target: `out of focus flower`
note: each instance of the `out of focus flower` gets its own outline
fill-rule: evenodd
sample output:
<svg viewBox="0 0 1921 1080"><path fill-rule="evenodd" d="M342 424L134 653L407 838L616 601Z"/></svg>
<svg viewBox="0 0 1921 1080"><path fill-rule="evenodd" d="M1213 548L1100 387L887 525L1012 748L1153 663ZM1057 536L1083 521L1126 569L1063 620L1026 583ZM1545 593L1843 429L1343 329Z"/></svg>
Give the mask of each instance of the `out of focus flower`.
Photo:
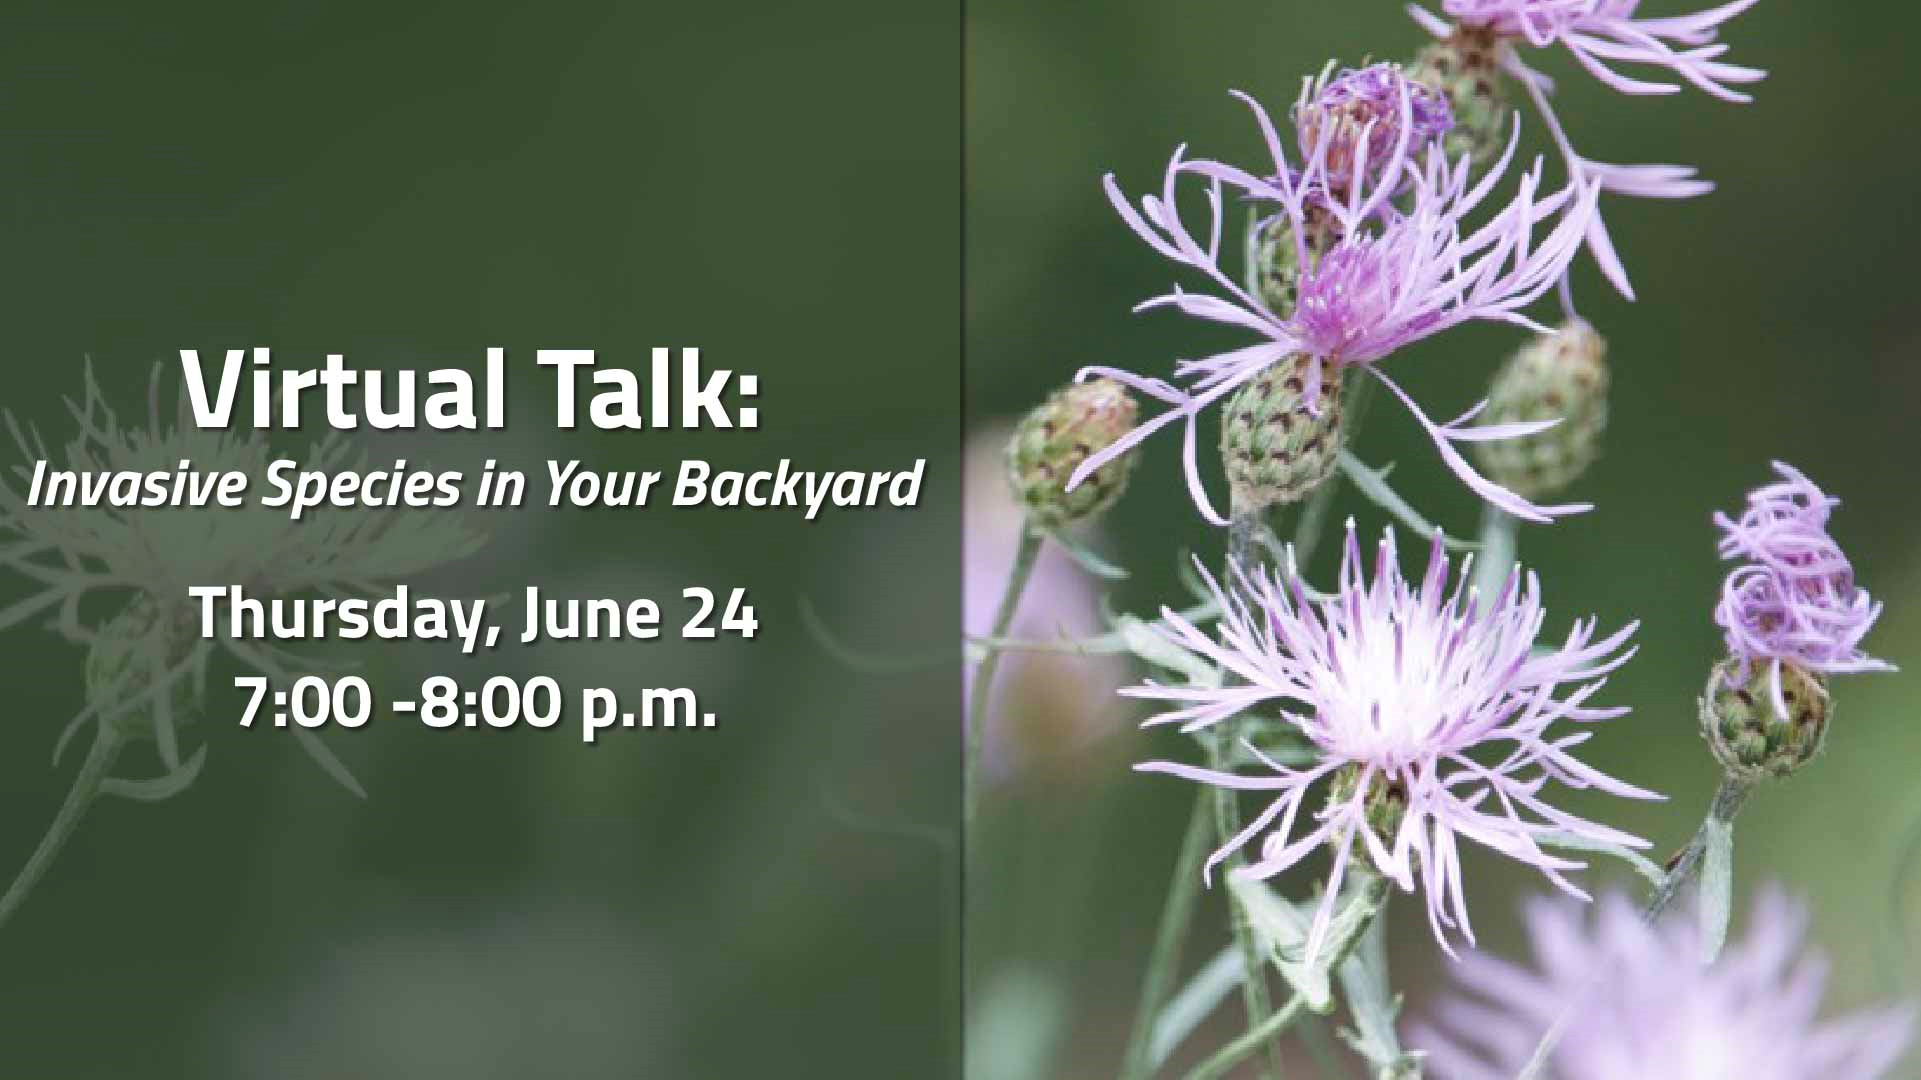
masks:
<svg viewBox="0 0 1921 1080"><path fill-rule="evenodd" d="M1441 7L1453 24L1414 4L1408 7L1415 20L1441 40L1484 51L1487 38L1493 40L1498 66L1522 84L1534 102L1574 176L1596 179L1609 192L1644 198L1687 198L1710 192L1713 184L1699 179L1692 167L1673 165L1617 165L1591 160L1575 151L1549 101L1552 82L1521 59L1515 46L1565 48L1580 65L1609 87L1634 96L1679 92L1680 82L1643 80L1621 73L1615 65L1657 68L1724 101L1745 102L1751 98L1736 87L1764 79L1765 71L1722 61L1728 46L1718 41L1719 28L1758 0L1737 0L1693 14L1669 17L1637 17L1640 0L1443 0ZM1607 278L1625 295L1632 297L1632 287L1599 214L1590 222L1589 246Z"/></svg>
<svg viewBox="0 0 1921 1080"><path fill-rule="evenodd" d="M1820 954L1803 948L1807 913L1772 889L1755 902L1744 939L1727 947L1712 967L1691 961L1700 953L1692 920L1674 917L1651 927L1626 897L1611 893L1594 906L1592 917L1565 901L1536 900L1527 910L1527 924L1539 969L1528 969L1480 952L1461 957L1454 969L1461 992L1434 1009L1431 1021L1412 1032L1409 1045L1428 1054L1428 1075L1435 1080L1512 1080L1528 1061L1542 1033L1564 1016L1570 1020L1544 1072L1555 1080L1872 1080L1885 1076L1913 1038L1913 1013L1903 1008L1884 1009L1827 1020L1818 1019L1826 968Z"/></svg>
<svg viewBox="0 0 1921 1080"><path fill-rule="evenodd" d="M87 473L169 474L186 461L195 473L237 472L249 477L242 507L29 505L14 484L0 477L0 533L11 540L0 561L33 583L35 589L0 615L0 629L50 611L60 632L90 646L88 705L69 730L90 718L159 740L163 757L174 765L173 721L191 719L175 709L195 698L185 688L202 686L212 649L222 646L247 666L284 684L312 662L267 642L238 642L222 634L214 643L200 637L191 586L232 583L263 597L319 590L351 595L465 557L486 538L458 512L320 507L295 520L286 509L260 506L268 468L278 457L259 431L203 430L191 422L183 394L163 413L159 367L152 373L145 426L125 425L107 403L89 365L80 402L67 402L79 429L58 455L8 413L9 427L26 462L45 461L47 469ZM339 432L330 432L299 457L301 468L331 473L365 466ZM82 604L98 596L115 603L114 614L98 620L83 615ZM295 727L296 737L316 756L327 755L311 732ZM329 755L321 761L351 788L353 782ZM31 482L32 465L13 467L21 482Z"/></svg>
<svg viewBox="0 0 1921 1080"><path fill-rule="evenodd" d="M1733 685L1744 685L1748 673L1766 667L1778 714L1789 715L1781 692L1783 664L1821 675L1893 670L1892 666L1865 653L1860 644L1879 616L1883 607L1856 585L1852 565L1826 528L1830 513L1839 503L1793 467L1776 461L1773 466L1780 479L1749 493L1746 509L1735 519L1717 511L1713 520L1723 533L1717 548L1722 558L1738 562L1725 581L1714 618L1724 632L1727 649L1743 670L1734 673Z"/></svg>
<svg viewBox="0 0 1921 1080"><path fill-rule="evenodd" d="M1447 424L1436 424L1376 365L1400 348L1470 320L1498 320L1546 331L1520 312L1557 283L1578 249L1599 189L1576 184L1540 197L1540 164L1520 178L1515 198L1476 229L1465 222L1505 173L1514 145L1484 176L1473 177L1469 161L1451 163L1435 148L1418 168L1410 160L1412 97L1402 80L1400 134L1381 170L1357 167L1345 197L1328 199L1326 133L1300 170L1291 166L1269 116L1248 97L1274 162L1263 176L1213 160L1187 160L1178 149L1166 169L1162 193L1131 206L1111 175L1105 180L1110 199L1131 229L1162 257L1204 273L1218 294L1172 293L1146 301L1139 308L1172 307L1188 315L1253 331L1260 341L1212 357L1178 362L1174 373L1187 387L1109 367L1085 368L1079 377L1111 376L1170 407L1079 467L1073 483L1177 419L1186 422L1185 465L1191 495L1208 520L1225 524L1206 494L1197 469L1195 424L1198 414L1283 359L1299 360L1306 406L1315 410L1325 378L1357 366L1379 378L1408 407L1454 472L1482 497L1523 519L1541 521L1587 508L1584 504L1538 507L1479 475L1453 444L1519 436L1545 429L1545 423L1471 426L1477 408ZM1304 256L1296 309L1284 317L1242 286L1219 263L1224 184L1237 189L1263 209L1285 216L1296 239L1307 233L1310 213L1330 215L1340 239L1314 261ZM1207 181L1211 217L1202 243L1182 220L1177 203L1179 183L1190 177ZM1390 200L1405 187L1409 193L1405 210Z"/></svg>
<svg viewBox="0 0 1921 1080"><path fill-rule="evenodd" d="M1548 780L1631 798L1657 797L1585 766L1571 751L1593 733L1553 730L1560 721L1582 724L1619 717L1628 710L1589 705L1608 674L1628 659L1632 625L1597 641L1594 620L1576 621L1563 643L1536 645L1544 619L1536 578L1515 568L1496 597L1472 591L1468 564L1449 588L1449 563L1438 535L1418 584L1401 578L1391 530L1382 537L1371 583L1363 578L1363 557L1350 520L1337 595L1312 601L1294 567L1283 580L1265 572L1244 576L1237 590L1209 583L1224 612L1217 641L1168 611L1169 638L1221 665L1234 679L1221 688L1145 684L1122 692L1174 706L1147 723L1177 723L1192 731L1272 702L1323 756L1305 769L1287 768L1249 747L1268 771L1245 776L1161 761L1139 767L1236 790L1276 792L1276 799L1209 861L1208 868L1265 831L1258 861L1237 872L1264 878L1284 871L1324 844L1333 850L1333 867L1308 946L1316 951L1354 849L1405 892L1421 887L1436 936L1446 946L1450 927L1472 941L1463 888L1460 840L1470 840L1539 870L1559 887L1583 895L1562 873L1585 865L1545 851L1542 843L1557 832L1609 844L1645 846L1644 841L1553 807L1539 796ZM1325 777L1334 780L1330 800L1300 827L1310 788Z"/></svg>
<svg viewBox="0 0 1921 1080"><path fill-rule="evenodd" d="M992 692L985 749L989 771L1003 776L1022 768L1082 761L1087 743L1124 726L1113 694L1129 675L1125 664L1113 656L1082 656L1056 652L1011 651L1004 653ZM963 622L969 634L989 634L1025 522L1024 513L1001 477L1008 428L985 431L970 442L965 468L963 595ZM1097 582L1050 542L1042 547L1009 633L1032 640L1090 636L1105 632ZM972 692L973 664L964 672L963 693ZM1086 524L1076 534L1086 536Z"/></svg>

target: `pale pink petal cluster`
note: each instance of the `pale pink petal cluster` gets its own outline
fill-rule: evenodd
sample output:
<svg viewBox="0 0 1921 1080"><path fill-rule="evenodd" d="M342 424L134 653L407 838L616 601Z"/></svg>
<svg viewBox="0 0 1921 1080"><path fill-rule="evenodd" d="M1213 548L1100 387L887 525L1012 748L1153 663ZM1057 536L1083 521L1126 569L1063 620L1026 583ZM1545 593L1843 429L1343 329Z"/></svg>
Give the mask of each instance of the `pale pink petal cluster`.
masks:
<svg viewBox="0 0 1921 1080"><path fill-rule="evenodd" d="M1202 513L1218 525L1226 520L1214 510L1198 474L1195 425L1199 414L1284 357L1303 355L1331 362L1337 370L1358 365L1382 380L1413 413L1452 470L1483 498L1520 518L1541 521L1590 508L1585 504L1539 507L1476 473L1455 444L1515 437L1542 431L1548 424L1472 425L1480 406L1448 423L1435 423L1376 364L1407 345L1472 320L1503 321L1546 332L1521 311L1554 287L1581 246L1599 192L1598 184L1582 182L1543 194L1540 162L1518 178L1516 194L1477 226L1468 223L1507 172L1514 145L1483 176L1474 176L1466 159L1451 163L1433 143L1416 159L1411 91L1400 78L1398 134L1381 162L1370 163L1372 140L1349 140L1341 169L1350 181L1336 186L1328 175L1332 130L1325 130L1297 169L1267 113L1247 96L1273 161L1260 174L1218 161L1189 158L1178 148L1166 169L1161 191L1132 206L1110 174L1105 183L1111 201L1130 228L1163 258L1201 273L1212 289L1206 294L1177 290L1141 303L1140 309L1170 307L1195 318L1235 326L1256 335L1255 343L1204 359L1180 361L1173 374L1184 386L1110 367L1089 367L1079 377L1111 376L1170 407L1078 469L1073 483L1177 419L1186 423L1184 465L1191 493ZM1258 212L1285 217L1305 268L1294 313L1274 313L1220 264L1225 188L1251 201ZM1331 218L1341 239L1315 260L1305 248L1310 213ZM1178 202L1184 183L1200 184L1207 199L1207 221L1198 233L1185 221ZM1309 402L1318 397L1321 364L1307 364Z"/></svg>
<svg viewBox="0 0 1921 1080"><path fill-rule="evenodd" d="M1819 1017L1826 973L1822 956L1803 947L1807 913L1776 890L1764 890L1751 910L1747 932L1708 967L1691 960L1701 953L1691 917L1649 925L1625 896L1610 893L1588 912L1562 900L1537 900L1528 908L1526 920L1537 967L1525 968L1485 953L1466 954L1452 969L1459 989L1410 1032L1409 1048L1425 1052L1430 1080L1513 1080L1528 1062L1543 1032L1564 1016L1570 1018L1544 1073L1555 1080L1875 1080L1886 1077L1914 1037L1914 1015L1908 1008L1885 1008L1827 1020Z"/></svg>
<svg viewBox="0 0 1921 1080"><path fill-rule="evenodd" d="M1264 878L1283 872L1323 845L1334 853L1324 901L1310 932L1310 953L1323 941L1333 903L1355 850L1404 891L1424 893L1431 926L1445 947L1452 929L1470 940L1460 843L1467 840L1538 869L1559 887L1583 896L1564 873L1585 865L1547 850L1556 835L1611 845L1646 846L1635 837L1553 807L1542 796L1550 782L1632 798L1658 797L1584 765L1572 752L1593 734L1585 726L1624 715L1627 710L1590 705L1609 673L1627 661L1633 625L1597 639L1594 620L1577 620L1560 643L1541 642L1544 613L1535 576L1514 570L1497 596L1481 596L1469 586L1469 559L1450 588L1448 559L1437 536L1419 582L1402 579L1390 529L1380 543L1371 582L1350 520L1337 595L1312 600L1295 568L1282 579L1265 572L1244 575L1233 590L1207 580L1224 613L1216 640L1173 612L1163 613L1169 639L1219 664L1231 679L1222 687L1142 685L1122 692L1170 706L1147 722L1199 730L1251 709L1271 708L1320 752L1316 764L1290 769L1249 746L1265 771L1248 776L1159 761L1139 767L1236 790L1274 793L1274 801L1209 860L1208 869L1264 832L1255 861L1240 872ZM1367 799L1385 791L1402 812L1391 836L1378 835L1368 820ZM1337 795L1317 807L1310 791L1341 770L1350 770Z"/></svg>
<svg viewBox="0 0 1921 1080"><path fill-rule="evenodd" d="M1632 96L1679 93L1682 81L1727 102L1746 103L1752 98L1738 87L1765 79L1765 71L1724 61L1728 46L1717 39L1722 26L1754 5L1758 0L1736 0L1697 13L1668 17L1639 17L1640 0L1443 0L1441 7L1453 24L1414 4L1408 8L1415 20L1436 37L1447 37L1458 26L1492 33L1505 40L1501 65L1523 85L1561 151L1571 175L1597 180L1605 190L1632 197L1673 199L1698 196L1712 190L1712 183L1698 178L1694 167L1663 164L1612 164L1589 159L1575 151L1551 105L1552 81L1521 59L1513 45L1543 49L1559 46L1605 85ZM1632 299L1634 292L1600 214L1590 224L1588 243L1603 272L1622 294ZM1623 74L1620 65L1660 69L1681 81L1657 81Z"/></svg>
<svg viewBox="0 0 1921 1080"><path fill-rule="evenodd" d="M1780 667L1786 662L1823 675L1892 670L1892 666L1865 653L1860 645L1882 612L1882 605L1856 585L1852 564L1828 530L1829 516L1839 500L1827 495L1805 475L1783 462L1773 463L1779 480L1750 492L1745 510L1735 519L1717 511L1713 520L1723 533L1717 548L1722 558L1739 562L1726 579L1714 614L1731 654L1744 662L1745 672L1766 667L1779 716L1788 714L1781 690Z"/></svg>

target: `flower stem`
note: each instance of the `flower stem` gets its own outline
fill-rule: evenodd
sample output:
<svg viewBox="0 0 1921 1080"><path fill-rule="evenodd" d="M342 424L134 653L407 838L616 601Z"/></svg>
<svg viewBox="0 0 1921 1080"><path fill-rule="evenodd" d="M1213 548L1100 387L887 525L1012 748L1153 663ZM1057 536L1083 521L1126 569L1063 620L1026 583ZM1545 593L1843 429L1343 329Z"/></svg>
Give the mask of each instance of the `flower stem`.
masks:
<svg viewBox="0 0 1921 1080"><path fill-rule="evenodd" d="M1478 550L1475 554L1476 567L1473 584L1484 604L1492 602L1503 586L1515 563L1517 555L1519 520L1493 504L1485 504Z"/></svg>
<svg viewBox="0 0 1921 1080"><path fill-rule="evenodd" d="M1698 870L1705 851L1709 827L1714 824L1731 825L1754 789L1754 782L1731 775L1725 775L1711 803L1706 820L1677 857L1661 885L1657 888L1644 909L1644 917L1650 921L1659 917L1672 903Z"/></svg>
<svg viewBox="0 0 1921 1080"><path fill-rule="evenodd" d="M1266 979L1266 960L1245 912L1229 897L1230 920L1243 965L1242 997L1250 1028L1258 1031L1271 1020L1272 1007ZM1214 822L1219 843L1225 844L1240 830L1241 824L1236 793L1228 788L1213 786L1206 789L1212 800ZM1207 741L1210 769L1227 771L1226 745L1230 734L1224 731ZM1278 1046L1269 1046L1269 1072L1278 1076L1282 1070ZM1244 856L1236 850L1225 861L1224 871L1230 873L1245 863Z"/></svg>
<svg viewBox="0 0 1921 1080"><path fill-rule="evenodd" d="M101 725L86 758L81 765L65 799L38 845L0 900L0 925L4 925L21 905L52 864L74 832L108 776L124 744L124 738L107 725Z"/></svg>
<svg viewBox="0 0 1921 1080"><path fill-rule="evenodd" d="M1275 1049L1274 1039L1307 1011L1307 1000L1302 994L1294 993L1282 1008L1215 1053L1186 1075L1185 1080L1211 1080L1223 1076L1237 1064L1256 1053L1264 1046ZM1386 880L1376 875L1369 875L1357 886L1369 899L1371 913L1357 924L1345 937L1333 944L1328 967L1328 971L1338 971L1384 908L1387 891Z"/></svg>
<svg viewBox="0 0 1921 1080"><path fill-rule="evenodd" d="M1306 1000L1296 993L1282 1008L1219 1050L1186 1075L1186 1080L1214 1080L1225 1075L1239 1063L1257 1052L1264 1046L1270 1046L1274 1039L1306 1011Z"/></svg>
<svg viewBox="0 0 1921 1080"><path fill-rule="evenodd" d="M964 758L964 803L963 824L971 839L979 798L981 760L985 739L985 725L989 712L989 697L1002 650L990 644L975 671L970 690ZM1031 576L1044 540L1041 534L1023 525L1020 543L1004 589L990 634L995 640L1007 637L1022 594Z"/></svg>
<svg viewBox="0 0 1921 1080"><path fill-rule="evenodd" d="M1201 868L1208 846L1212 816L1208 789L1202 786L1196 793L1160 919L1142 987L1138 1009L1123 1060L1122 1080L1145 1080L1153 1074L1151 1056L1154 1027L1161 1008L1167 998L1181 955L1186 928L1192 917L1201 882Z"/></svg>

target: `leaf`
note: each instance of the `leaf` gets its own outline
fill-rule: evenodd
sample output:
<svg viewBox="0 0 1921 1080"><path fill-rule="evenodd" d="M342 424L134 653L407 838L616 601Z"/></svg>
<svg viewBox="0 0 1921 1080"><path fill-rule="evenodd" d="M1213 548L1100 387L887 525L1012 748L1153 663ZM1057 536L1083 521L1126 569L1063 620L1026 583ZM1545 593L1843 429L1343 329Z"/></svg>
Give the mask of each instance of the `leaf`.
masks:
<svg viewBox="0 0 1921 1080"><path fill-rule="evenodd" d="M1698 900L1699 927L1704 962L1712 964L1726 942L1731 916L1733 880L1732 868L1734 835L1732 822L1710 816L1703 824L1702 835L1704 848Z"/></svg>
<svg viewBox="0 0 1921 1080"><path fill-rule="evenodd" d="M1340 467L1363 495L1401 522L1405 526L1424 538L1431 539L1441 531L1416 512L1411 505L1388 485L1386 478L1391 467L1376 471L1362 462L1348 450L1341 449L1338 460ZM1460 551L1473 550L1478 546L1443 534L1443 543L1449 550Z"/></svg>
<svg viewBox="0 0 1921 1080"><path fill-rule="evenodd" d="M1192 685L1208 687L1219 686L1221 675L1214 665L1170 640L1145 621L1135 616L1122 616L1118 621L1116 630L1131 652L1149 664L1186 676Z"/></svg>
<svg viewBox="0 0 1921 1080"><path fill-rule="evenodd" d="M1333 1008L1330 965L1333 958L1344 955L1353 939L1371 923L1385 902L1386 891L1378 879L1350 891L1333 916L1319 954L1310 958L1304 955L1316 900L1300 906L1275 894L1264 883L1243 874L1228 875L1230 892L1279 972L1312 1011L1326 1016Z"/></svg>
<svg viewBox="0 0 1921 1080"><path fill-rule="evenodd" d="M1230 893L1280 973L1313 1011L1323 1014L1333 1006L1328 969L1324 964L1306 964L1302 962L1312 918L1303 913L1292 903L1280 897L1259 880L1240 874L1229 874L1228 879Z"/></svg>
<svg viewBox="0 0 1921 1080"><path fill-rule="evenodd" d="M1244 979L1244 969L1238 948L1231 943L1219 952L1164 1005L1155 1020L1150 1039L1148 1059L1151 1068L1157 1070L1173 1052Z"/></svg>
<svg viewBox="0 0 1921 1080"><path fill-rule="evenodd" d="M1619 845L1599 841L1562 831L1555 831L1535 838L1542 844L1567 850L1604 855L1626 862L1656 887L1664 883L1667 874L1659 864L1639 853Z"/></svg>
<svg viewBox="0 0 1921 1080"><path fill-rule="evenodd" d="M197 779L205 760L207 749L203 744L175 770L161 777L141 780L107 778L101 784L100 793L146 802L159 802L173 797L185 791Z"/></svg>
<svg viewBox="0 0 1921 1080"><path fill-rule="evenodd" d="M1079 539L1065 530L1056 530L1045 533L1060 549L1091 575L1110 581L1122 581L1130 576L1128 571L1105 560Z"/></svg>
<svg viewBox="0 0 1921 1080"><path fill-rule="evenodd" d="M1410 1068L1418 1068L1412 1058L1401 1050L1395 1030L1402 1000L1389 989L1384 921L1377 919L1368 927L1355 950L1341 965L1338 975L1354 1027L1340 1031L1343 1039L1383 1077L1411 1075Z"/></svg>

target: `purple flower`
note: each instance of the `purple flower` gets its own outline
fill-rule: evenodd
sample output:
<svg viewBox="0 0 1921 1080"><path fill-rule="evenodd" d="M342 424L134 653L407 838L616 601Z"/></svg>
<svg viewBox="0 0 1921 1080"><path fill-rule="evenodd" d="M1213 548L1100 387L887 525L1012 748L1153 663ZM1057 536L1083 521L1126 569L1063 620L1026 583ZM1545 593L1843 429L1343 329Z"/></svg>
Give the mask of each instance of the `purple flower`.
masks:
<svg viewBox="0 0 1921 1080"><path fill-rule="evenodd" d="M1540 970L1526 969L1481 952L1462 957L1453 970L1462 992L1433 1011L1432 1021L1411 1031L1410 1045L1426 1052L1432 1080L1512 1080L1526 1063L1542 1033L1564 1014L1572 1018L1545 1071L1556 1080L1872 1080L1885 1075L1913 1038L1912 1010L1894 1007L1825 1021L1817 1018L1826 970L1822 957L1802 948L1807 913L1777 890L1763 890L1755 904L1744 939L1726 948L1715 965L1702 967L1692 920L1676 917L1651 927L1623 895L1608 895L1596 905L1591 926L1571 903L1537 900L1527 910L1527 925Z"/></svg>
<svg viewBox="0 0 1921 1080"><path fill-rule="evenodd" d="M1734 87L1764 79L1765 71L1721 61L1728 47L1717 40L1720 26L1751 7L1758 0L1738 0L1686 16L1636 18L1639 0L1443 0L1442 9L1462 27L1502 38L1500 66L1521 83L1540 112L1572 175L1597 180L1605 190L1633 197L1674 199L1698 196L1712 190L1713 183L1699 179L1692 167L1666 164L1622 165L1589 160L1575 151L1549 101L1553 81L1521 60L1510 44L1521 41L1534 48L1564 47L1582 67L1608 86L1631 95L1678 93L1680 83L1639 79L1622 74L1613 64L1660 68L1722 100L1744 104L1752 97ZM1630 300L1634 293L1601 217L1597 213L1590 224L1588 244L1605 275ZM1446 39L1455 28L1418 5L1409 5L1409 13L1430 33Z"/></svg>
<svg viewBox="0 0 1921 1080"><path fill-rule="evenodd" d="M1609 87L1630 95L1673 94L1681 89L1677 83L1648 81L1621 74L1611 64L1625 64L1661 68L1717 98L1744 103L1752 99L1733 87L1765 78L1762 70L1721 62L1728 46L1716 40L1720 26L1754 5L1758 0L1738 0L1682 17L1636 18L1640 0L1442 0L1442 9L1459 24L1523 42L1538 49L1562 45L1580 65ZM1422 9L1410 8L1417 20L1444 36L1447 27Z"/></svg>
<svg viewBox="0 0 1921 1080"><path fill-rule="evenodd" d="M1438 91L1406 78L1395 64L1378 63L1361 69L1345 69L1307 81L1292 113L1302 158L1312 158L1325 139L1325 177L1333 192L1344 192L1358 175L1357 161L1371 161L1377 171L1395 160L1394 149L1404 130L1410 133L1409 145L1422 149L1447 134L1454 124L1447 98Z"/></svg>
<svg viewBox="0 0 1921 1080"><path fill-rule="evenodd" d="M1295 568L1284 581L1264 573L1244 576L1237 591L1208 582L1223 611L1218 643L1172 612L1164 612L1169 639L1220 664L1237 681L1218 688L1145 684L1122 692L1173 706L1146 723L1177 723L1190 732L1270 703L1322 756L1303 769L1287 768L1249 745L1266 772L1243 776L1161 761L1138 767L1237 790L1277 792L1274 802L1213 856L1206 869L1266 830L1258 860L1240 872L1264 878L1281 873L1324 844L1335 854L1324 900L1310 936L1309 953L1320 944L1351 853L1358 844L1376 870L1410 893L1420 884L1436 937L1448 948L1448 927L1473 940L1465 904L1459 841L1465 838L1540 870L1557 886L1583 896L1561 873L1585 865L1544 851L1543 842L1556 832L1611 844L1646 846L1632 836L1551 807L1539 795L1549 780L1629 798L1658 798L1581 764L1570 752L1592 732L1549 733L1557 721L1583 723L1618 718L1626 708L1596 708L1587 702L1634 650L1623 649L1635 626L1596 641L1593 620L1575 622L1564 643L1536 648L1544 617L1535 576L1514 569L1498 596L1482 597L1470 589L1467 563L1450 590L1447 559L1438 536L1418 586L1400 576L1391 529L1381 542L1371 583L1363 580L1363 558L1350 520L1337 595L1311 600ZM1330 776L1338 779L1324 808L1304 810L1311 786ZM1391 830L1368 812L1385 801L1394 811Z"/></svg>
<svg viewBox="0 0 1921 1080"><path fill-rule="evenodd" d="M1781 479L1749 493L1747 508L1737 520L1717 511L1713 521L1723 532L1717 548L1722 558L1741 562L1727 577L1715 614L1730 653L1751 669L1768 666L1778 715L1788 715L1781 693L1780 666L1787 662L1821 675L1893 670L1892 666L1861 651L1860 644L1881 613L1882 605L1856 586L1852 565L1826 529L1830 512L1840 501L1826 495L1809 478L1782 462L1773 463Z"/></svg>
<svg viewBox="0 0 1921 1080"><path fill-rule="evenodd" d="M1463 224L1506 172L1515 144L1477 181L1466 159L1452 164L1433 146L1418 168L1411 158L1414 95L1398 72L1399 131L1384 160L1375 163L1369 140L1353 143L1352 182L1338 191L1329 179L1333 129L1325 125L1301 169L1292 168L1269 115L1247 96L1274 160L1265 177L1214 160L1187 160L1178 148L1165 171L1162 193L1130 206L1111 174L1104 181L1111 201L1131 229L1162 257L1205 274L1219 295L1175 292L1148 300L1136 309L1171 307L1196 318L1237 326L1259 335L1256 343L1211 357L1177 363L1175 375L1187 388L1109 367L1083 368L1080 379L1106 374L1171 407L1077 469L1071 484L1177 419L1186 422L1184 460L1191 495L1209 521L1226 524L1208 499L1197 470L1195 421L1199 413L1283 358L1302 353L1341 367L1362 366L1376 376L1410 409L1453 471L1483 498L1520 518L1537 521L1590 508L1585 504L1538 507L1478 474L1453 444L1516 437L1544 430L1550 422L1469 426L1485 402L1447 424L1436 424L1375 364L1405 346L1470 320L1497 320L1547 332L1520 312L1554 286L1579 247L1598 194L1598 185L1575 184L1541 197L1540 161L1520 179L1514 199L1475 229ZM1224 185L1235 187L1262 208L1287 217L1303 268L1297 310L1287 317L1270 310L1219 265ZM1183 223L1177 203L1178 185L1187 177L1207 181L1210 215L1205 244ZM1332 222L1340 239L1316 260L1305 247L1310 212ZM1307 364L1306 399L1318 401L1321 364ZM1405 188L1409 197L1405 210L1390 201Z"/></svg>

